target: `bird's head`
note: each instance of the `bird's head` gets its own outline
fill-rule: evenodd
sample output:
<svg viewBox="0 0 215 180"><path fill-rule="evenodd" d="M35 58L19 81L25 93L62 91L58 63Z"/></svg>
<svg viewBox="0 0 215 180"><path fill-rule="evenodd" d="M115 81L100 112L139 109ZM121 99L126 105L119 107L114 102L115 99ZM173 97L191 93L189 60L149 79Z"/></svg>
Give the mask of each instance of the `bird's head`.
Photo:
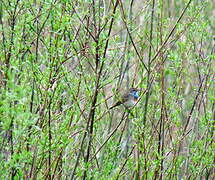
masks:
<svg viewBox="0 0 215 180"><path fill-rule="evenodd" d="M140 90L136 88L130 88L129 90L129 94L130 94L136 99L140 98L139 97L138 93Z"/></svg>

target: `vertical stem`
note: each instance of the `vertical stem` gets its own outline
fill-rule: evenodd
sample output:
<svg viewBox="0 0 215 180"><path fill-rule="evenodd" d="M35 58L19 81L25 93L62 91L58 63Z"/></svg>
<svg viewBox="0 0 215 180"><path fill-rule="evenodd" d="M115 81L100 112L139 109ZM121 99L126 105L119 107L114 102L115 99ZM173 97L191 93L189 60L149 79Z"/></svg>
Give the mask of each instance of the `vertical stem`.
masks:
<svg viewBox="0 0 215 180"><path fill-rule="evenodd" d="M52 141L51 126L51 102L50 102L49 103L48 119L48 129L49 127L48 131L49 143L48 160L48 179L51 179L51 156L52 158L51 154L52 152L51 147ZM50 100L51 101L51 98Z"/></svg>
<svg viewBox="0 0 215 180"><path fill-rule="evenodd" d="M158 146L158 155L159 155L158 159L160 163L159 162L160 174L160 179L162 180L163 161L163 157L164 141L164 130L165 112L165 85L164 68L164 59L162 51L161 51L160 55L161 63L161 112L159 125L159 129ZM159 29L160 27L160 43L162 46L163 42L162 26L163 22L163 0L161 0L160 20L160 24ZM155 178L159 175L159 173L156 169Z"/></svg>
<svg viewBox="0 0 215 180"><path fill-rule="evenodd" d="M146 98L145 103L144 110L143 125L145 126L147 114L148 106L149 97L150 93L151 85L150 81L151 71L151 62L152 46L153 30L154 13L155 0L153 0L151 12L151 21L150 32L150 36L149 43L150 41L149 52L148 61L148 65L147 70L148 68L147 75L147 87Z"/></svg>
<svg viewBox="0 0 215 180"><path fill-rule="evenodd" d="M14 128L13 121L13 116L11 121L9 133L10 145L11 149L10 150L11 160L13 157L14 151L13 136L13 126ZM13 180L15 177L16 172L14 167L12 165L11 170L11 179Z"/></svg>
<svg viewBox="0 0 215 180"><path fill-rule="evenodd" d="M155 8L155 0L152 0L151 15L151 19L150 24L151 22L150 29L150 37L149 41L150 43L148 57L147 75L147 90L146 95L144 108L143 125L142 138L144 144L145 138L145 127L147 115L148 109L149 98L150 94L151 84L150 80L151 76L151 65L152 51L152 47L153 31L154 14ZM145 159L144 169L145 171L145 177L147 180L147 160ZM140 172L140 168L138 165L138 172Z"/></svg>

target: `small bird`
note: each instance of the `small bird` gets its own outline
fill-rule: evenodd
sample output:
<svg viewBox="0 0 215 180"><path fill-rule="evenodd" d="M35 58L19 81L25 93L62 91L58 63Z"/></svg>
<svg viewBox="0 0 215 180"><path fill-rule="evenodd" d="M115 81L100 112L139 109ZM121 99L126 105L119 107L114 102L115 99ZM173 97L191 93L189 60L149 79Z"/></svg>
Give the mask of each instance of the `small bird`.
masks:
<svg viewBox="0 0 215 180"><path fill-rule="evenodd" d="M123 94L120 100L111 107L110 108L110 109L114 109L113 108L122 104L127 108L133 107L137 102L139 97L138 92L139 91L140 91L139 89L135 88L131 88Z"/></svg>

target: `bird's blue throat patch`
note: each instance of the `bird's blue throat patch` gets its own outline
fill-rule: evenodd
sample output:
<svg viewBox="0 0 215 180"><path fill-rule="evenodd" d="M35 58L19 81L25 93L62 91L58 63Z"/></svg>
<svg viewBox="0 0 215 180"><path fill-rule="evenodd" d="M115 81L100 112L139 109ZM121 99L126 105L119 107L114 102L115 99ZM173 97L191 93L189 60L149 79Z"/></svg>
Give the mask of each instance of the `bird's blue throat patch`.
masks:
<svg viewBox="0 0 215 180"><path fill-rule="evenodd" d="M138 99L139 97L138 92L137 91L133 91L132 94L135 99Z"/></svg>

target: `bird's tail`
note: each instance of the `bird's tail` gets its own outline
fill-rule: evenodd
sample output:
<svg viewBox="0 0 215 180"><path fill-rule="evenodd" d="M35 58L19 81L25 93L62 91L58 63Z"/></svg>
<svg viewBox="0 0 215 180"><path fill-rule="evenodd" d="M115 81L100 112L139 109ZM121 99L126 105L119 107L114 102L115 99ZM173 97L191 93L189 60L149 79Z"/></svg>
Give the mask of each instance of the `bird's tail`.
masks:
<svg viewBox="0 0 215 180"><path fill-rule="evenodd" d="M114 104L114 105L109 108L110 109L112 109L116 107L117 106L121 105L122 104L119 100L118 102Z"/></svg>

